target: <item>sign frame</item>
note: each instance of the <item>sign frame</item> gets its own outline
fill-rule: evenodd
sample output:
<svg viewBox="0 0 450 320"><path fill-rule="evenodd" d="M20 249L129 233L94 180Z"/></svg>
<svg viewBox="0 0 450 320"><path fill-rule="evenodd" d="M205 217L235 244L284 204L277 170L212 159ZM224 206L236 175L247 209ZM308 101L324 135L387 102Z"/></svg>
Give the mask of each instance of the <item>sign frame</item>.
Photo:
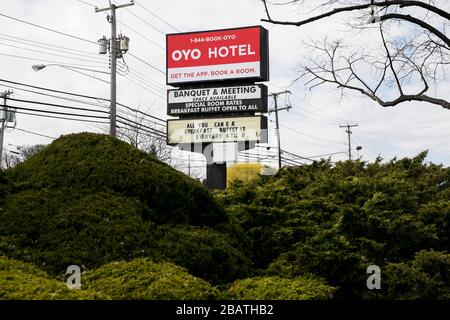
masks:
<svg viewBox="0 0 450 320"><path fill-rule="evenodd" d="M270 80L269 63L269 39L268 30L260 25L253 25L251 26L239 27L219 29L199 31L166 34L166 85L174 87L181 87L204 83L209 83L213 82L217 83L222 82L264 82ZM169 37L179 35L183 35L205 33L246 29L250 29L253 28L260 28L260 75L256 76L234 78L218 79L204 80L182 81L184 80L179 81L169 82L169 74L168 70L169 52L168 48L169 42Z"/></svg>
<svg viewBox="0 0 450 320"><path fill-rule="evenodd" d="M202 86L185 88L171 89L167 90L167 115L172 117L176 117L185 118L192 116L212 117L220 115L223 116L227 116L243 114L266 113L268 112L268 87L263 84L235 84L226 86L220 85ZM170 96L171 92L181 91L186 90L193 90L216 89L227 88L251 87L254 86L259 87L259 89L261 94L259 98L239 99L231 99L213 100L216 101L227 101L240 100L249 101L248 103L244 103L245 105L256 104L257 109L248 110L244 110L224 111L225 110L213 111L207 112L203 111L184 113L171 113L172 110L177 108L175 105L181 104L180 105L189 103L190 102L170 103ZM187 108L185 107L179 107L182 108Z"/></svg>
<svg viewBox="0 0 450 320"><path fill-rule="evenodd" d="M222 117L218 116L216 117L194 118L167 119L166 132L166 144L172 146L178 146L178 145L182 146L195 144L199 144L206 145L216 143L248 143L252 142L261 143L267 143L268 139L268 120L267 116L263 115L246 115L244 116L238 116L228 117L226 116ZM191 120L196 121L216 119L228 119L229 122L237 118L241 119L244 118L260 118L260 131L263 133L260 140L250 140L228 141L204 141L200 142L180 143L170 143L169 138L169 122L184 121L189 121Z"/></svg>

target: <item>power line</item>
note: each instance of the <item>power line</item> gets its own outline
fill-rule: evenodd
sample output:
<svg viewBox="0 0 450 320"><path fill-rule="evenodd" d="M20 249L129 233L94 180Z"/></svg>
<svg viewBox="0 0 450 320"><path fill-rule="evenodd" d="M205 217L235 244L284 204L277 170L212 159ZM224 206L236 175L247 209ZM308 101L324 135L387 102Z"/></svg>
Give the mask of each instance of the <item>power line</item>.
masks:
<svg viewBox="0 0 450 320"><path fill-rule="evenodd" d="M153 132L144 128L141 127L141 124L132 122L132 124L123 121L125 121L129 119L124 120L120 120L122 117L118 117L120 119L118 120L117 121L117 122L128 126L134 129L149 133L153 135L154 137L155 135L157 136L165 139L166 137L164 133L164 135L157 132ZM157 131L156 129L155 131Z"/></svg>
<svg viewBox="0 0 450 320"><path fill-rule="evenodd" d="M76 36L66 33L49 28L33 23L13 17L0 13L0 16L10 19L29 25L46 30L52 32L69 37L75 39L93 44L97 45L97 42L96 42L86 39Z"/></svg>
<svg viewBox="0 0 450 320"><path fill-rule="evenodd" d="M10 86L6 86L7 88L11 88L27 92L29 92L42 95L65 100L90 105L104 108L109 109L108 107L103 105L86 102L79 100L62 97L57 96L30 90L18 88L19 87ZM160 126L162 125L155 122L151 121L150 122ZM161 132L163 131L158 131Z"/></svg>
<svg viewBox="0 0 450 320"><path fill-rule="evenodd" d="M32 111L42 113L54 114L58 115L71 116L84 117L98 119L109 119L109 117L105 117L90 115L79 114L73 113L59 112L46 110L38 109L26 108L24 107L14 106L8 105L10 106L5 106L7 107L14 108L19 110Z"/></svg>
<svg viewBox="0 0 450 320"><path fill-rule="evenodd" d="M166 73L167 72L163 71L160 69L145 61L129 52L128 53L129 55L140 61L148 66L165 75Z"/></svg>
<svg viewBox="0 0 450 320"><path fill-rule="evenodd" d="M58 46L42 42L35 41L24 38L9 35L0 33L1 38L5 40L31 46L39 47L44 49L71 54L88 57L95 59L104 60L103 58L98 57L98 54L87 51L81 50L60 46ZM74 53L79 52L81 53Z"/></svg>
<svg viewBox="0 0 450 320"><path fill-rule="evenodd" d="M138 82L136 82L140 80L139 79L135 80L137 79L131 75L128 75L123 77L127 78L127 79L131 82L156 96L164 100L165 100L165 97L155 92L150 88L149 88L142 84Z"/></svg>
<svg viewBox="0 0 450 320"><path fill-rule="evenodd" d="M161 91L166 92L166 90L165 86L161 85L156 81L150 78L149 78L143 74L137 71L130 67L129 69L130 73L133 73L140 76L144 79L145 79L151 83L160 90L163 90Z"/></svg>
<svg viewBox="0 0 450 320"><path fill-rule="evenodd" d="M138 129L143 129L141 128L147 129L156 133L163 136L165 139L165 132L148 126L133 120L117 115L118 119L120 119L124 121L128 121L134 124L138 125L140 126L135 128Z"/></svg>
<svg viewBox="0 0 450 320"><path fill-rule="evenodd" d="M85 67L93 67L95 68L100 66L96 66L81 64L71 63L56 61L52 60L40 59L27 57L18 55L14 55L10 54L0 53L1 56L5 56L22 59L26 60L42 62L46 62L56 64L73 66L76 67L76 66Z"/></svg>
<svg viewBox="0 0 450 320"><path fill-rule="evenodd" d="M280 125L280 126L297 133L301 135L303 135L311 138L314 139L320 140L336 144L344 144L345 146L345 143L334 141L318 137L313 136L297 130L286 126L284 125Z"/></svg>
<svg viewBox="0 0 450 320"><path fill-rule="evenodd" d="M154 45L158 47L163 50L165 50L163 46L160 45L133 28L121 21L117 20L118 23L129 29L133 32L137 34Z"/></svg>
<svg viewBox="0 0 450 320"><path fill-rule="evenodd" d="M15 130L17 130L27 133L39 136L44 137L55 140L56 138L57 140L57 138L34 132L19 128L16 127Z"/></svg>
<svg viewBox="0 0 450 320"><path fill-rule="evenodd" d="M109 84L111 83L103 79L95 77L96 76L92 76L81 71L79 71L75 69L69 67L63 66L61 66L61 67L72 71L94 79L97 80L101 81L105 83Z"/></svg>
<svg viewBox="0 0 450 320"><path fill-rule="evenodd" d="M98 8L96 6L92 4L81 0L77 0L77 1L86 5L91 6L95 8Z"/></svg>
<svg viewBox="0 0 450 320"><path fill-rule="evenodd" d="M296 157L297 158L310 161L315 161L313 160L299 155L283 150L280 151L284 154L285 154Z"/></svg>
<svg viewBox="0 0 450 320"><path fill-rule="evenodd" d="M50 94L21 88L15 86L7 85L0 85L7 88L15 89L21 91L27 92L40 95L49 97L62 100L80 103L87 105L95 106L104 108L109 109L109 107L98 103L98 104L80 100Z"/></svg>
<svg viewBox="0 0 450 320"><path fill-rule="evenodd" d="M56 104L46 103L37 101L25 100L20 99L8 98L8 100L30 104L35 104L39 105L48 106L59 108L69 109L74 110L91 112L98 113L109 114L109 112L107 111L90 109L86 108L73 107L71 106Z"/></svg>
<svg viewBox="0 0 450 320"><path fill-rule="evenodd" d="M284 132L283 135L288 137L296 141L312 145L322 148L327 148L327 150L330 146L330 144L322 144L311 141L301 139L297 136L292 133L292 134L289 132Z"/></svg>
<svg viewBox="0 0 450 320"><path fill-rule="evenodd" d="M99 101L105 101L105 102L109 101L109 99L105 98L86 95L65 91L58 90L42 87L26 84L24 83L11 81L3 79L0 78L0 82L12 83L13 84L22 86L29 87L36 89L43 90L51 92L63 94L80 97L89 99L93 99ZM136 112L141 114L159 121L165 124L166 120L151 115L142 111L136 109L120 103L117 104L131 111Z"/></svg>
<svg viewBox="0 0 450 320"><path fill-rule="evenodd" d="M25 115L41 117L49 118L66 120L82 122L98 123L103 124L109 124L109 122L99 121L94 120L80 119L64 117L54 116L38 114L20 111L14 111L18 114L22 114Z"/></svg>
<svg viewBox="0 0 450 320"><path fill-rule="evenodd" d="M295 111L289 111L292 113L296 115L300 116L304 119L308 120L308 119L321 123L328 124L334 126L339 123L337 122L331 122L326 120L322 120L318 118L313 117L310 115L304 115ZM306 112L306 110L302 110L305 112ZM312 111L311 114L313 114Z"/></svg>
<svg viewBox="0 0 450 320"><path fill-rule="evenodd" d="M158 32L164 35L165 35L165 32L162 31L156 27L149 23L147 21L140 17L135 14L129 10L127 9L125 9L128 13L132 15L147 25Z"/></svg>
<svg viewBox="0 0 450 320"><path fill-rule="evenodd" d="M47 106L51 106L55 107L81 111L94 112L108 114L110 113L108 111L96 110L91 109L74 107L63 105L46 103L35 101L24 100L18 99L14 99L10 98L9 100L17 102L28 103ZM82 115L66 113L62 113L49 111L45 110L31 109L20 107L16 108L29 111L37 111L45 113L51 113L63 115L76 116L80 116L92 118L106 118L104 117L100 117L89 115ZM165 132L160 130L155 129L147 126L143 124L127 118L118 115L117 117L125 121L128 121L134 124L138 124L139 126L150 130L164 136L165 138Z"/></svg>
<svg viewBox="0 0 450 320"><path fill-rule="evenodd" d="M346 151L339 151L341 152L336 152L325 154L313 156L309 156L306 158L320 158L328 156L331 156L339 154L345 154L348 152Z"/></svg>
<svg viewBox="0 0 450 320"><path fill-rule="evenodd" d="M179 32L181 32L180 30L162 18L156 14L145 7L139 3L135 1L135 3L149 13L153 16L155 17L166 24L171 27L175 30Z"/></svg>
<svg viewBox="0 0 450 320"><path fill-rule="evenodd" d="M128 74L123 77L125 77L129 76L138 81L139 81L149 87L151 90L165 101L166 101L166 96L164 95L165 91L160 88L157 87L140 76L134 73L128 73Z"/></svg>

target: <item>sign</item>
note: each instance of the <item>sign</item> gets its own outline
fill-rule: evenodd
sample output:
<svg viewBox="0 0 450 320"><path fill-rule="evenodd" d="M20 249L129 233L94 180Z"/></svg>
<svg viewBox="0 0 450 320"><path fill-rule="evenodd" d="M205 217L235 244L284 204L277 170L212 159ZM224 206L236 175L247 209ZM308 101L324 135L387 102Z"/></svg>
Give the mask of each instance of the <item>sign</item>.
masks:
<svg viewBox="0 0 450 320"><path fill-rule="evenodd" d="M168 104L167 115L172 116L178 116L194 114L209 114L218 113L225 114L234 113L259 112L263 113L267 112L267 86L259 84L257 85L248 85L224 87L214 87L172 90L168 90Z"/></svg>
<svg viewBox="0 0 450 320"><path fill-rule="evenodd" d="M268 51L268 31L260 26L187 33L169 34L166 37L166 83L173 86L210 81L237 80L268 81L269 76Z"/></svg>
<svg viewBox="0 0 450 320"><path fill-rule="evenodd" d="M167 120L167 143L170 145L199 143L232 142L249 141L261 142L263 143L267 142L267 118L264 116L252 116L248 117L235 117L215 118L193 119Z"/></svg>

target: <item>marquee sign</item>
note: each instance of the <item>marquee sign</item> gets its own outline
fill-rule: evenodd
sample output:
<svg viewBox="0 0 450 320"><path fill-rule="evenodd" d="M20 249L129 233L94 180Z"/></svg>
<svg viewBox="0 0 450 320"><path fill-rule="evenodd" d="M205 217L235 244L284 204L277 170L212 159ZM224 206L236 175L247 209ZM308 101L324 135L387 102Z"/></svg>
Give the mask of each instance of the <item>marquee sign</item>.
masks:
<svg viewBox="0 0 450 320"><path fill-rule="evenodd" d="M235 117L215 118L167 120L167 143L170 145L184 144L201 143L254 141L263 143L267 142L267 118L264 116L248 116L244 117Z"/></svg>
<svg viewBox="0 0 450 320"><path fill-rule="evenodd" d="M268 31L260 26L187 33L167 34L166 39L166 84L174 86L192 83L228 80L239 80L268 81L269 76L268 51Z"/></svg>
<svg viewBox="0 0 450 320"><path fill-rule="evenodd" d="M267 112L267 86L260 84L254 85L247 85L224 87L209 87L186 89L172 90L168 90L167 101L168 108L167 115L172 116L181 116L195 114L208 114L221 113L221 114L258 112L263 113Z"/></svg>

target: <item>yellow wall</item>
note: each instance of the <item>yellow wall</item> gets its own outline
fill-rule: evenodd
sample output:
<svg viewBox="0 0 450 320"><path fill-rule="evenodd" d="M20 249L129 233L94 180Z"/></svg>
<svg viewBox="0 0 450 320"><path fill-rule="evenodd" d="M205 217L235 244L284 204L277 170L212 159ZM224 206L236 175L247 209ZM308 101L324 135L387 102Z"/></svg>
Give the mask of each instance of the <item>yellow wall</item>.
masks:
<svg viewBox="0 0 450 320"><path fill-rule="evenodd" d="M227 168L227 187L230 186L231 182L238 180L245 182L249 182L258 179L262 169L264 165L256 163L244 163L242 164L235 164Z"/></svg>

